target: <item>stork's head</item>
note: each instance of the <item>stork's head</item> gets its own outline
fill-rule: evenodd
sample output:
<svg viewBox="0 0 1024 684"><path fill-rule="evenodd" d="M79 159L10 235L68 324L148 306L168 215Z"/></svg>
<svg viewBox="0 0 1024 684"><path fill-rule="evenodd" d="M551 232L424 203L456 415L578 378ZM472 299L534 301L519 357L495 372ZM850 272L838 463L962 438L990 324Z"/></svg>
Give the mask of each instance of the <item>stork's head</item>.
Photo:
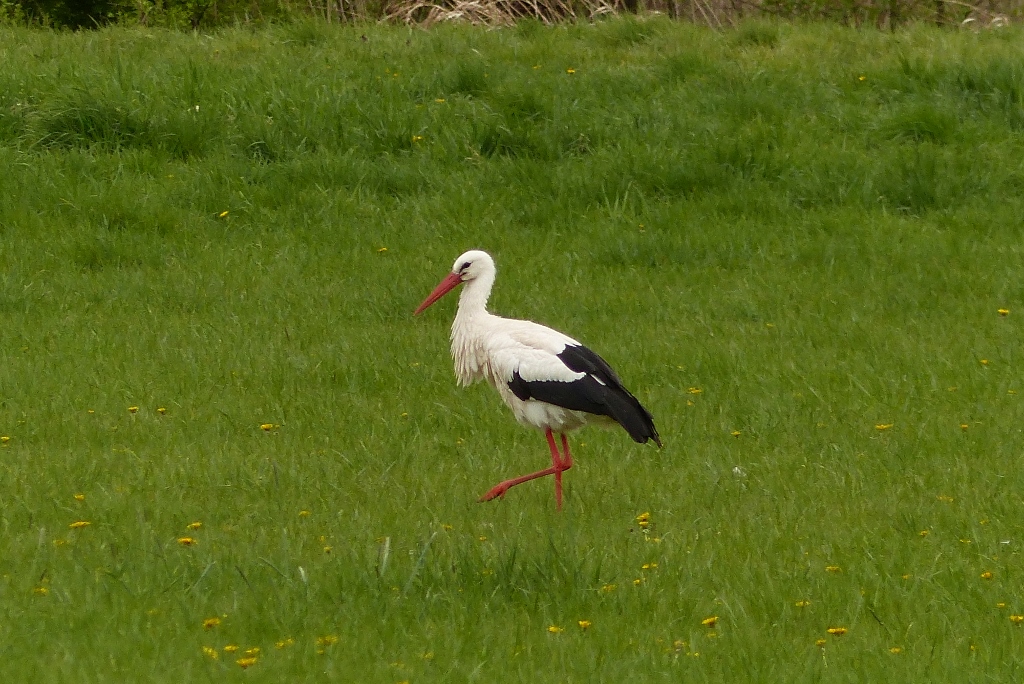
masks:
<svg viewBox="0 0 1024 684"><path fill-rule="evenodd" d="M473 281L479 278L488 276L492 279L495 272L494 262L490 255L480 250L470 250L459 256L454 262L451 273L445 277L415 311L413 315L417 315L459 285L463 283Z"/></svg>

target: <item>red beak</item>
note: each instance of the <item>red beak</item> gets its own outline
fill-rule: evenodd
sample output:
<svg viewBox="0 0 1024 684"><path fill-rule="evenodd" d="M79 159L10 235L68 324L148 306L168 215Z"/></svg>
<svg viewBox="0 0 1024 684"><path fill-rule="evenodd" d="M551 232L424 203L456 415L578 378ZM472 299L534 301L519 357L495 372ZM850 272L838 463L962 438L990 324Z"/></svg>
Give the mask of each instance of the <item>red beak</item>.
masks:
<svg viewBox="0 0 1024 684"><path fill-rule="evenodd" d="M419 314L457 286L462 283L461 275L456 273L452 273L445 277L419 306L415 311L414 316Z"/></svg>

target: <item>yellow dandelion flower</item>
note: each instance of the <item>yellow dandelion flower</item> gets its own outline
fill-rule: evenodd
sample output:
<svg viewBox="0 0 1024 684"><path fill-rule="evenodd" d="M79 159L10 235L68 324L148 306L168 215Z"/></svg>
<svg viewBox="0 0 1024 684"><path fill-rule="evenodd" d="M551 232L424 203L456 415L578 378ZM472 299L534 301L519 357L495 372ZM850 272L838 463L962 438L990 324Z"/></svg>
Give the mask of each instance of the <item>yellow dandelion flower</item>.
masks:
<svg viewBox="0 0 1024 684"><path fill-rule="evenodd" d="M0 442L4 443L5 444L9 442L11 438L6 435L2 435L4 436L0 436Z"/></svg>
<svg viewBox="0 0 1024 684"><path fill-rule="evenodd" d="M218 218L224 218L228 216L229 212L229 210L224 210L218 214Z"/></svg>
<svg viewBox="0 0 1024 684"><path fill-rule="evenodd" d="M737 437L741 435L741 432L735 430L731 432L731 434L732 436Z"/></svg>
<svg viewBox="0 0 1024 684"><path fill-rule="evenodd" d="M49 591L48 587L44 586L39 586L33 589L33 594L40 596L44 596L48 595Z"/></svg>
<svg viewBox="0 0 1024 684"><path fill-rule="evenodd" d="M159 407L158 406L157 411L160 415L164 415L167 413L167 409L164 407Z"/></svg>
<svg viewBox="0 0 1024 684"><path fill-rule="evenodd" d="M335 635L325 635L317 638L316 643L319 646L326 646L335 644L339 641L339 637Z"/></svg>
<svg viewBox="0 0 1024 684"><path fill-rule="evenodd" d="M253 665L258 661L258 657L244 657L236 660L236 662L241 668L245 669Z"/></svg>
<svg viewBox="0 0 1024 684"><path fill-rule="evenodd" d="M445 523L441 525L441 526L444 531L452 531L454 527L450 524Z"/></svg>
<svg viewBox="0 0 1024 684"><path fill-rule="evenodd" d="M633 582L634 586L638 586L644 582L644 578L637 578L633 580Z"/></svg>
<svg viewBox="0 0 1024 684"><path fill-rule="evenodd" d="M85 498L85 494L81 493L73 494L73 498L78 501L84 501L86 497Z"/></svg>
<svg viewBox="0 0 1024 684"><path fill-rule="evenodd" d="M222 620L218 617L212 617L204 620L202 624L205 630L210 630L220 625Z"/></svg>
<svg viewBox="0 0 1024 684"><path fill-rule="evenodd" d="M866 80L867 77L864 75L860 75L862 76L858 76L858 81L862 82Z"/></svg>
<svg viewBox="0 0 1024 684"><path fill-rule="evenodd" d="M283 649L294 644L295 642L293 638L289 637L285 639L280 640L275 643L275 647L278 649Z"/></svg>
<svg viewBox="0 0 1024 684"><path fill-rule="evenodd" d="M332 551L332 546L328 545L323 547L323 552L326 554L330 554Z"/></svg>
<svg viewBox="0 0 1024 684"><path fill-rule="evenodd" d="M566 73L571 75L576 73L576 70L573 68L567 68L566 71Z"/></svg>
<svg viewBox="0 0 1024 684"><path fill-rule="evenodd" d="M828 634L838 637L843 635L847 633L847 628L843 627L833 627L826 630Z"/></svg>
<svg viewBox="0 0 1024 684"><path fill-rule="evenodd" d="M272 423L265 423L260 425L261 430L269 432L280 426Z"/></svg>
<svg viewBox="0 0 1024 684"><path fill-rule="evenodd" d="M980 362L983 365L988 365L989 363L990 362L986 359L981 359Z"/></svg>
<svg viewBox="0 0 1024 684"><path fill-rule="evenodd" d="M702 625L711 628L715 627L719 618L718 616L711 616L700 621Z"/></svg>
<svg viewBox="0 0 1024 684"><path fill-rule="evenodd" d="M907 580L911 579L912 575L910 573L906 573L901 576L903 580Z"/></svg>
<svg viewBox="0 0 1024 684"><path fill-rule="evenodd" d="M650 563L645 563L642 567L641 569L644 570L654 569L658 567L658 563L656 562L652 562Z"/></svg>
<svg viewBox="0 0 1024 684"><path fill-rule="evenodd" d="M960 425L961 430L965 431L968 430L969 426L969 424L963 423Z"/></svg>
<svg viewBox="0 0 1024 684"><path fill-rule="evenodd" d="M548 632L554 634L560 633L564 631L562 627L555 625L550 625L547 629Z"/></svg>
<svg viewBox="0 0 1024 684"><path fill-rule="evenodd" d="M437 103L442 103L446 102L446 99L444 98L436 98L435 101Z"/></svg>
<svg viewBox="0 0 1024 684"><path fill-rule="evenodd" d="M875 427L876 430L882 431L890 429L895 426L893 425L895 424L876 424Z"/></svg>
<svg viewBox="0 0 1024 684"><path fill-rule="evenodd" d="M383 247L378 248L377 251L378 254L383 254L387 252L389 248L381 246ZM413 136L413 140L415 143L416 139L416 136Z"/></svg>
<svg viewBox="0 0 1024 684"><path fill-rule="evenodd" d="M201 528L203 524L202 523L202 522L197 521L191 523L186 526L188 530L197 530Z"/></svg>
<svg viewBox="0 0 1024 684"><path fill-rule="evenodd" d="M837 573L842 571L841 567L837 565L829 565L825 567L825 571L832 573Z"/></svg>
<svg viewBox="0 0 1024 684"><path fill-rule="evenodd" d="M964 544L971 544L972 542L972 540L964 538L961 538L959 541Z"/></svg>
<svg viewBox="0 0 1024 684"><path fill-rule="evenodd" d="M424 136L420 135L413 135L412 138L412 142L415 143L420 142L424 140Z"/></svg>
<svg viewBox="0 0 1024 684"><path fill-rule="evenodd" d="M893 654L898 654L902 652L902 647L896 646L889 648L889 652Z"/></svg>
<svg viewBox="0 0 1024 684"><path fill-rule="evenodd" d="M480 535L478 538L479 541L484 542L482 541L487 541L487 537L483 535Z"/></svg>
<svg viewBox="0 0 1024 684"><path fill-rule="evenodd" d="M601 591L607 593L613 592L617 588L617 584L606 584L601 587Z"/></svg>
<svg viewBox="0 0 1024 684"><path fill-rule="evenodd" d="M997 602L996 605L997 608L1005 608L1006 604L1005 602Z"/></svg>
<svg viewBox="0 0 1024 684"><path fill-rule="evenodd" d="M1019 615L1016 614L1009 616L1010 621L1015 624L1019 624L1024 621L1024 615Z"/></svg>
<svg viewBox="0 0 1024 684"><path fill-rule="evenodd" d="M917 534L922 537L926 537L930 534L930 530L926 529L922 530Z"/></svg>
<svg viewBox="0 0 1024 684"><path fill-rule="evenodd" d="M819 647L819 648L823 648L826 644L827 643L825 639L820 638L815 641L815 645Z"/></svg>
<svg viewBox="0 0 1024 684"><path fill-rule="evenodd" d="M582 630L586 630L590 628L592 623L588 620L579 620L578 625Z"/></svg>
<svg viewBox="0 0 1024 684"><path fill-rule="evenodd" d="M70 524L69 527L71 529L80 529L91 525L91 522L87 521L77 521Z"/></svg>
<svg viewBox="0 0 1024 684"><path fill-rule="evenodd" d="M140 407L136 406L130 406L129 408L128 406L128 411L133 414L138 412Z"/></svg>
<svg viewBox="0 0 1024 684"><path fill-rule="evenodd" d="M301 517L307 517L311 514L310 511L306 510L299 510L301 511L297 514Z"/></svg>
<svg viewBox="0 0 1024 684"><path fill-rule="evenodd" d="M258 656L261 650L258 646L245 650L245 655L252 657Z"/></svg>
<svg viewBox="0 0 1024 684"><path fill-rule="evenodd" d="M987 580L991 579L995 576L994 575L991 571L986 571L982 573L981 573L980 577Z"/></svg>
<svg viewBox="0 0 1024 684"><path fill-rule="evenodd" d="M230 644L223 647L223 651L227 653L233 653L237 651L239 647L236 645Z"/></svg>
<svg viewBox="0 0 1024 684"><path fill-rule="evenodd" d="M197 543L196 539L189 537L181 537L177 539L177 543L183 546L191 546Z"/></svg>
<svg viewBox="0 0 1024 684"><path fill-rule="evenodd" d="M650 512L644 512L636 516L636 521L639 523L649 522L651 516Z"/></svg>
<svg viewBox="0 0 1024 684"><path fill-rule="evenodd" d="M798 607L806 607L812 604L810 600L800 600L795 602L795 606Z"/></svg>
<svg viewBox="0 0 1024 684"><path fill-rule="evenodd" d="M1010 312L1010 310L1005 308L1001 308L997 310L997 311L1000 316L1007 316Z"/></svg>
<svg viewBox="0 0 1024 684"><path fill-rule="evenodd" d="M688 393L692 395L697 395L702 393L704 391L700 388L696 387L689 387L687 390Z"/></svg>
<svg viewBox="0 0 1024 684"><path fill-rule="evenodd" d="M214 660L219 659L219 654L214 648L207 646L202 646L202 652L207 656Z"/></svg>

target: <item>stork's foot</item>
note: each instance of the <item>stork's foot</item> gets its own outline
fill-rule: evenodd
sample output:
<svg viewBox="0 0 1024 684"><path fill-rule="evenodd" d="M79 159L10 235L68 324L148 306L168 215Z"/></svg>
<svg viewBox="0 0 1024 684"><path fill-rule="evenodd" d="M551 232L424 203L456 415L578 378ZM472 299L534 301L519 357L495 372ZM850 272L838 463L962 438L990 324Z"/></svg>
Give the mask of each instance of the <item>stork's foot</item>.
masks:
<svg viewBox="0 0 1024 684"><path fill-rule="evenodd" d="M490 501L496 498L503 498L511 485L506 482L504 482L497 485L490 490L478 499L478 502L483 502Z"/></svg>

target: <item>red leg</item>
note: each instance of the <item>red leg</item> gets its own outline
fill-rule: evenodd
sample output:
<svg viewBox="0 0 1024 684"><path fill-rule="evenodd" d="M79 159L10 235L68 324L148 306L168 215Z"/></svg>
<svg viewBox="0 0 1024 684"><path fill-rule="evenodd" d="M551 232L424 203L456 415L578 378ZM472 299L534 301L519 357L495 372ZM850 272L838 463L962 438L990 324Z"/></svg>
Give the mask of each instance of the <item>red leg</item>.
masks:
<svg viewBox="0 0 1024 684"><path fill-rule="evenodd" d="M565 459L563 460L557 449L552 432L549 427L545 432L552 458L552 466L540 471L504 481L495 486L480 498L481 502L504 496L508 489L524 482L549 475L555 475L556 491L556 501L559 511L562 503L561 489L561 473L572 466L572 460L569 454L566 436L562 435L563 448L565 452Z"/></svg>

